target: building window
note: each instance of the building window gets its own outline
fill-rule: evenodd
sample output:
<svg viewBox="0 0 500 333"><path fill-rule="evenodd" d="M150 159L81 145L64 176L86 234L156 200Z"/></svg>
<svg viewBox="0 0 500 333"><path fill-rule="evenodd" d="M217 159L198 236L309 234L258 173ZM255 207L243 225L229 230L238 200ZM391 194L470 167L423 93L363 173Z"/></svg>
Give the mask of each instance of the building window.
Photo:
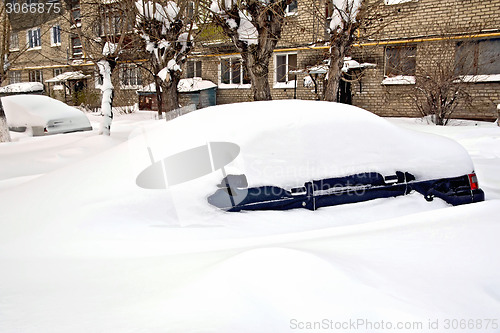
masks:
<svg viewBox="0 0 500 333"><path fill-rule="evenodd" d="M275 81L277 83L285 83L292 82L292 79L295 80L295 76L289 72L297 69L297 53L291 53L289 54L280 54L275 56L275 74L276 72Z"/></svg>
<svg viewBox="0 0 500 333"><path fill-rule="evenodd" d="M19 50L19 37L17 32L11 32L10 37L9 45L9 49L10 51L14 51Z"/></svg>
<svg viewBox="0 0 500 333"><path fill-rule="evenodd" d="M29 82L42 82L43 80L42 71L40 70L33 70L29 72Z"/></svg>
<svg viewBox="0 0 500 333"><path fill-rule="evenodd" d="M60 26L58 25L51 27L51 46L60 46L61 44L61 33Z"/></svg>
<svg viewBox="0 0 500 333"><path fill-rule="evenodd" d="M55 68L53 71L53 73L54 77L55 77L63 73L63 69L61 68Z"/></svg>
<svg viewBox="0 0 500 333"><path fill-rule="evenodd" d="M285 14L289 15L292 14L297 13L297 0L292 0L290 4L288 4L285 10Z"/></svg>
<svg viewBox="0 0 500 333"><path fill-rule="evenodd" d="M416 71L416 56L417 50L416 46L400 46L396 47L386 47L385 52L385 77L406 76L414 76Z"/></svg>
<svg viewBox="0 0 500 333"><path fill-rule="evenodd" d="M191 20L194 18L195 9L195 5L194 1L189 1L187 2L186 11L186 17Z"/></svg>
<svg viewBox="0 0 500 333"><path fill-rule="evenodd" d="M120 82L122 87L128 88L137 87L141 85L142 84L141 77L140 68L135 65L125 65L120 68Z"/></svg>
<svg viewBox="0 0 500 333"><path fill-rule="evenodd" d="M71 0L70 2L71 22L73 24L77 24L81 23L80 0Z"/></svg>
<svg viewBox="0 0 500 333"><path fill-rule="evenodd" d="M82 58L83 56L83 51L81 42L79 37L78 36L75 36L71 37L72 56L74 58Z"/></svg>
<svg viewBox="0 0 500 333"><path fill-rule="evenodd" d="M37 48L41 47L41 39L40 28L34 28L27 31L27 40L28 48L32 49L33 48Z"/></svg>
<svg viewBox="0 0 500 333"><path fill-rule="evenodd" d="M187 78L201 77L202 75L202 62L200 61L188 61L187 64Z"/></svg>
<svg viewBox="0 0 500 333"><path fill-rule="evenodd" d="M495 39L481 40L469 42L461 42L457 44L455 56L455 72L459 75L485 75L500 74L500 38Z"/></svg>
<svg viewBox="0 0 500 333"><path fill-rule="evenodd" d="M20 83L21 81L21 72L19 71L11 71L13 70L9 71L9 84Z"/></svg>
<svg viewBox="0 0 500 333"><path fill-rule="evenodd" d="M230 84L237 85L246 84L250 84L250 79L247 74L242 62L241 58L233 57L235 58L225 58L221 60L220 67L220 84Z"/></svg>

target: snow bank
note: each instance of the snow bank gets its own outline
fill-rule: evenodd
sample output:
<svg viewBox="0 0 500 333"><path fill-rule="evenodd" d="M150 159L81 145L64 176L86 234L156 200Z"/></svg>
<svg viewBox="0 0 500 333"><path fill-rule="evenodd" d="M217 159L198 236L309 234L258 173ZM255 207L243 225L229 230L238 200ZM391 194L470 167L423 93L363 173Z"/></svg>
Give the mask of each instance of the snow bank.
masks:
<svg viewBox="0 0 500 333"><path fill-rule="evenodd" d="M188 202L195 201L192 221L182 220L174 188L166 191L143 190L135 185L136 165L149 158L148 146L156 160L216 138L238 143L242 149L239 161L227 166L227 171L263 158L265 163L285 158L294 169L307 164L317 174L309 157L324 154L318 165L353 157L352 163L368 161L423 167L421 157L432 156L443 174L455 169L461 159L450 159L457 146L448 140L433 139L396 126L353 107L330 103L295 101L236 104L200 110L167 123L155 121L137 122L138 113L116 118L113 138L80 133L24 140L0 145L0 178L11 182L0 193L0 300L0 331L5 333L130 332L298 332L294 324L330 320L337 322L361 319L376 322L421 322L424 326L437 319L442 326L447 318L496 318L499 312L500 268L498 199L454 208L437 199L429 204L418 194L309 211L227 213L207 207L206 201L197 201L202 192L220 182L221 173L178 186L189 190ZM498 128L482 126L457 126L446 128L406 122L407 127L444 134L462 141L491 177L486 184L500 189L498 166ZM115 135L124 136L134 128L138 132L126 143L119 146ZM17 178L32 174L32 178L16 186ZM377 159L376 153L388 153L385 160ZM350 152L362 144L363 154ZM412 155L417 159L405 162L401 157ZM370 328L358 327L358 332L374 332Z"/></svg>

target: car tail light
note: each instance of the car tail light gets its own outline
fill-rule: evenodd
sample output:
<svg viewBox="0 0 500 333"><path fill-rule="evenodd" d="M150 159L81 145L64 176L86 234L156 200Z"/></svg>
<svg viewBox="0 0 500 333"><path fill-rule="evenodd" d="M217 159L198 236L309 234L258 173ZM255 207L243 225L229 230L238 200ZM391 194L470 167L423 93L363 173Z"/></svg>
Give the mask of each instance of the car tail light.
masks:
<svg viewBox="0 0 500 333"><path fill-rule="evenodd" d="M477 178L476 174L474 173L470 174L468 174L469 181L471 190L475 190L479 189Z"/></svg>
<svg viewBox="0 0 500 333"><path fill-rule="evenodd" d="M48 132L47 128L44 128L44 133L48 133Z"/></svg>

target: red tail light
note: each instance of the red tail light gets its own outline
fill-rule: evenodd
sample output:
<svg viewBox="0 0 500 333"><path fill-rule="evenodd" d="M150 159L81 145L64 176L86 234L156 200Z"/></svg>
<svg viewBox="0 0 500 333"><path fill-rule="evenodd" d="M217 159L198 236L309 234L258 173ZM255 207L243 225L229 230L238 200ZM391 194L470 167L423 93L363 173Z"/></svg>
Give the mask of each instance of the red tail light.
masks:
<svg viewBox="0 0 500 333"><path fill-rule="evenodd" d="M475 190L479 189L477 178L476 174L474 173L470 174L468 174L469 181L471 190Z"/></svg>
<svg viewBox="0 0 500 333"><path fill-rule="evenodd" d="M44 133L48 133L48 132L47 128L44 128Z"/></svg>

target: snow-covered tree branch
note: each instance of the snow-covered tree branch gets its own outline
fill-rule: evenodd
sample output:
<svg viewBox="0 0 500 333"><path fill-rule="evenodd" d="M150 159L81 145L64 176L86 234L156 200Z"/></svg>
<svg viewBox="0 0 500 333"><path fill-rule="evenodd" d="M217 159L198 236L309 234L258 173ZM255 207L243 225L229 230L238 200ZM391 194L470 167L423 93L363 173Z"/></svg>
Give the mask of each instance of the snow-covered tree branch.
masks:
<svg viewBox="0 0 500 333"><path fill-rule="evenodd" d="M285 20L285 11L287 6L292 0L243 0L239 1L231 0L213 0L209 9L212 15L214 23L222 28L224 32L232 41L241 54L244 65L250 77L252 85L252 92L254 100L268 100L272 99L269 83L269 62L276 46L281 37L282 27Z"/></svg>
<svg viewBox="0 0 500 333"><path fill-rule="evenodd" d="M146 51L150 54L150 58L155 76L155 82L157 91L157 95L161 97L158 104L160 117L164 108L168 111L179 108L177 87L182 74L182 65L187 61L187 56L191 50L192 46L193 22L186 14L186 9L187 1L180 1L178 5L175 1L139 0L134 3L137 9L136 18L136 28L144 42Z"/></svg>
<svg viewBox="0 0 500 333"><path fill-rule="evenodd" d="M337 101L339 85L342 78L342 71L345 57L349 55L352 47L355 42L371 37L370 33L376 35L379 27L383 27L390 22L386 19L391 16L391 11L386 10L380 11L384 6L384 0L328 0L330 16L325 19L330 19L329 31L329 41L330 45L328 79L326 84L324 96L325 100L330 101ZM359 29L364 28L363 34ZM368 29L371 32L367 34Z"/></svg>
<svg viewBox="0 0 500 333"><path fill-rule="evenodd" d="M100 128L99 134L110 135L113 113L112 114L114 89L111 79L119 61L133 61L138 58L138 53L135 47L137 43L132 39L134 35L132 29L135 17L132 9L130 0L121 0L115 1L105 0L84 1L80 4L85 7L85 17L81 17L81 22L73 22L72 33L78 35L83 51L83 57L81 61L95 64L101 79L100 89L102 93L101 110L103 117ZM68 11L73 4L72 0L64 0Z"/></svg>

